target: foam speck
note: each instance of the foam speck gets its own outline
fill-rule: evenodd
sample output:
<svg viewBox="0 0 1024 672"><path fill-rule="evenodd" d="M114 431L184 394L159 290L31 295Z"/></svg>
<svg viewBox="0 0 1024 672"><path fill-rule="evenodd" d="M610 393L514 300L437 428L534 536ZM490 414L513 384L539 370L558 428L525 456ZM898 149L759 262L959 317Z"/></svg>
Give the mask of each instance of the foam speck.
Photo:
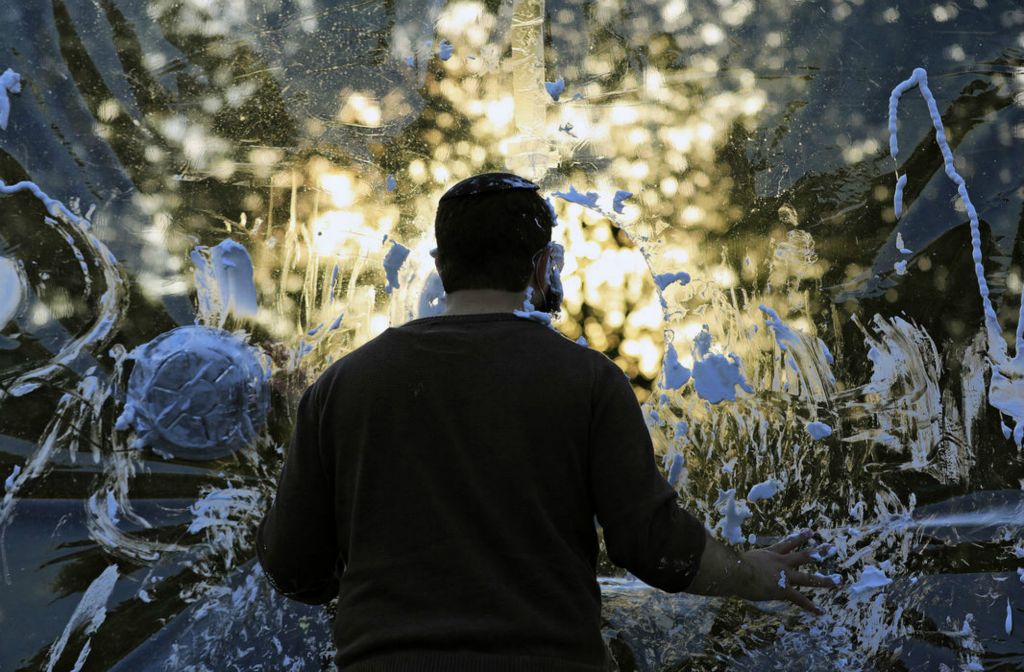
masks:
<svg viewBox="0 0 1024 672"><path fill-rule="evenodd" d="M565 90L564 78L560 78L553 82L545 82L545 88L550 97L556 102L558 101L560 96Z"/></svg>
<svg viewBox="0 0 1024 672"><path fill-rule="evenodd" d="M824 423L815 421L807 424L805 429L812 439L816 441L826 438L832 435L833 431L832 427Z"/></svg>
<svg viewBox="0 0 1024 672"><path fill-rule="evenodd" d="M398 276L399 270L409 255L410 249L392 240L393 245L388 251L383 262L387 279L387 283L385 287L385 292L390 293L395 289L400 287Z"/></svg>

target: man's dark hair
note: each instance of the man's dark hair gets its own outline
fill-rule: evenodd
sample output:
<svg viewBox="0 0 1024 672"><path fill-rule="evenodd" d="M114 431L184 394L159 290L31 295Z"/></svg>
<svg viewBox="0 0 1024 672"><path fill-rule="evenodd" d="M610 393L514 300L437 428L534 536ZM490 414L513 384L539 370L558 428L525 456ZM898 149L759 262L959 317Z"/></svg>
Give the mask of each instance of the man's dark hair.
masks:
<svg viewBox="0 0 1024 672"><path fill-rule="evenodd" d="M537 186L514 175L503 173L490 173L469 178L451 188L439 202L435 222L439 274L446 293L467 289L496 289L508 291L523 291L529 282L535 254L549 242L554 221L548 203L537 194Z"/></svg>

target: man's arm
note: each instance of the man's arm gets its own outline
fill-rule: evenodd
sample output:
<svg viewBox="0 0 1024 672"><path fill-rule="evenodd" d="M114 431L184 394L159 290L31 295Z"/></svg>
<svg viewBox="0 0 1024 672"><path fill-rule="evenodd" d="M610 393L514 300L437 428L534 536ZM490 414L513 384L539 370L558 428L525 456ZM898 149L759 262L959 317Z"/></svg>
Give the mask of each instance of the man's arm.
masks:
<svg viewBox="0 0 1024 672"><path fill-rule="evenodd" d="M273 586L286 597L310 604L323 604L334 598L339 590L335 571L338 555L334 509L333 475L324 469L320 458L319 411L314 394L314 386L309 386L299 402L295 426L287 451L274 500L258 527L256 544L259 561Z"/></svg>
<svg viewBox="0 0 1024 672"><path fill-rule="evenodd" d="M606 548L612 563L625 568L645 582L664 591L739 597L752 600L788 600L810 611L821 612L793 586L834 587L833 580L797 571L797 567L810 561L812 551L794 551L810 538L805 534L769 547L739 554L713 538L701 522L683 508L677 494L657 469L650 435L632 388L617 367L602 367L592 394L591 454L590 459L592 496L597 517L603 528ZM778 584L784 575L784 587Z"/></svg>
<svg viewBox="0 0 1024 672"><path fill-rule="evenodd" d="M591 496L596 516L602 527L605 544L610 560L652 586L672 593L685 591L697 572L705 542L704 525L681 506L678 495L657 468L651 439L640 407L629 383L620 369L610 361L598 365L592 393L590 439L590 476Z"/></svg>

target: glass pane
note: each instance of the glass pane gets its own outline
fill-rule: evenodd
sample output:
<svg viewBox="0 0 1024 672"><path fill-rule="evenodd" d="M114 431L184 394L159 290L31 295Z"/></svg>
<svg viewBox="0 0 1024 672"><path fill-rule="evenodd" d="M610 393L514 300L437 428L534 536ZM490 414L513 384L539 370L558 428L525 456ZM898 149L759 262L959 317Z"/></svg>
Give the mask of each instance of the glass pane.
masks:
<svg viewBox="0 0 1024 672"><path fill-rule="evenodd" d="M275 595L254 562L253 530L273 491L299 394L326 366L390 327L443 310L444 296L431 255L436 199L457 180L487 170L510 170L538 182L559 215L553 238L565 247L564 304L554 329L611 357L633 381L666 474L690 509L733 544L764 544L809 525L837 550L819 568L843 576L839 591L817 596L828 615L815 621L775 606L662 594L631 579L601 555L606 639L623 669L766 669L792 657L811 669L969 669L1022 663L1024 432L1024 11L1017 0L908 3L764 0L512 0L358 3L335 0L13 0L0 9L5 44L0 91L0 471L6 483L0 510L0 669L246 668L304 660L312 670L331 658L328 616Z"/></svg>

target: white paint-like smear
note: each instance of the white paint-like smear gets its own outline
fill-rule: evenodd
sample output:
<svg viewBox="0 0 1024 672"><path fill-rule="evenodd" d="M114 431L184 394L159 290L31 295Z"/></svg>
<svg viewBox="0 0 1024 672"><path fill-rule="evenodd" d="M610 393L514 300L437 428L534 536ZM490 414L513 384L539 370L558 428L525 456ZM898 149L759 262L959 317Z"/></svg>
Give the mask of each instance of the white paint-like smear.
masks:
<svg viewBox="0 0 1024 672"><path fill-rule="evenodd" d="M6 491L13 489L15 481L19 475L21 473L22 469L21 465L15 464L13 468L12 472L5 480L4 486Z"/></svg>
<svg viewBox="0 0 1024 672"><path fill-rule="evenodd" d="M194 534L202 532L215 552L208 553L209 557L219 559L226 568L234 565L235 554L246 538L252 533L251 525L253 517L262 511L262 496L257 490L246 488L229 488L210 490L189 508L193 518L188 528L188 532Z"/></svg>
<svg viewBox="0 0 1024 672"><path fill-rule="evenodd" d="M46 666L47 672L51 672L61 656L72 634L80 630L83 636L89 637L96 632L105 619L106 615L106 604L113 590L118 578L118 566L110 565L93 581L85 591L78 605L72 614L60 638L54 642L50 649ZM84 663L84 658L79 662Z"/></svg>
<svg viewBox="0 0 1024 672"><path fill-rule="evenodd" d="M836 379L831 367L834 363L834 359L829 349L821 339L800 333L788 326L775 310L761 303L758 307L763 316L769 331L773 336L783 363L773 376L771 389L779 390L811 402L820 402L829 400L835 392Z"/></svg>
<svg viewBox="0 0 1024 672"><path fill-rule="evenodd" d="M329 289L328 303L333 303L335 300L336 292L340 270L339 266L336 262L332 271Z"/></svg>
<svg viewBox="0 0 1024 672"><path fill-rule="evenodd" d="M45 222L57 230L71 246L85 274L86 300L90 299L96 304L95 317L91 324L70 341L64 344L58 352L44 364L20 374L9 386L7 390L0 389L0 400L8 394L16 397L32 392L53 375L70 368L84 350L100 347L112 336L125 307L126 295L123 277L114 256L106 245L92 234L90 222L44 192L37 184L26 180L9 186L0 179L0 194L30 193L42 202L50 216ZM103 278L104 290L101 296L93 297L92 277L93 269L97 269ZM92 262L86 265L85 252Z"/></svg>
<svg viewBox="0 0 1024 672"><path fill-rule="evenodd" d="M674 487L678 487L685 467L685 457L682 453L674 452L666 455L665 463L667 474L667 481Z"/></svg>
<svg viewBox="0 0 1024 672"><path fill-rule="evenodd" d="M922 470L930 468L928 456L933 446L939 445L942 435L942 395L939 384L942 365L936 345L924 329L899 317L886 319L876 316L873 322L874 334L865 332L865 341L873 369L870 381L863 389L867 403L865 409L874 413L877 429L867 429L847 440L870 439L894 451L909 452L910 460L906 467Z"/></svg>

